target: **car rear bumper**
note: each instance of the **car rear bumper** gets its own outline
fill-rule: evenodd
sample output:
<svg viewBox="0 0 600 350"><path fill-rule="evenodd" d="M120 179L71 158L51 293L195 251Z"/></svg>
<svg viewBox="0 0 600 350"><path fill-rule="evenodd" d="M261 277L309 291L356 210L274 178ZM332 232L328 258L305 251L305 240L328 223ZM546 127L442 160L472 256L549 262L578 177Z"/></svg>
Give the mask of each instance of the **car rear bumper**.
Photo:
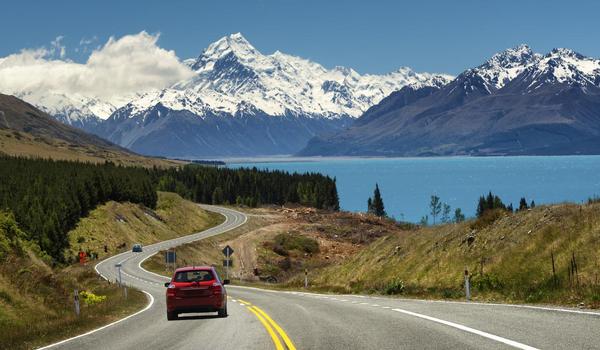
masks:
<svg viewBox="0 0 600 350"><path fill-rule="evenodd" d="M212 295L214 296L200 297L167 297L166 303L168 312L214 312L225 307L226 303L226 298L220 295Z"/></svg>

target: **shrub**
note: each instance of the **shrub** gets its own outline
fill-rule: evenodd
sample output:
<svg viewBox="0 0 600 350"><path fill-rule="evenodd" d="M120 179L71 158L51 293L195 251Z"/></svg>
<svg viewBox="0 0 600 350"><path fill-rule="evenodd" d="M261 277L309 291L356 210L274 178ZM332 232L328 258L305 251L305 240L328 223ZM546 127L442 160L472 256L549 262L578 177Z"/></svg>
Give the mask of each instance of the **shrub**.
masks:
<svg viewBox="0 0 600 350"><path fill-rule="evenodd" d="M471 229L482 229L490 225L500 218L501 218L507 215L506 210L502 209L494 209L492 210L487 210L479 217L474 221L470 224Z"/></svg>
<svg viewBox="0 0 600 350"><path fill-rule="evenodd" d="M106 300L106 296L96 295L94 293L85 291L82 291L79 293L84 303L88 306L94 305L102 302Z"/></svg>
<svg viewBox="0 0 600 350"><path fill-rule="evenodd" d="M482 276L477 276L472 279L472 283L474 287L481 291L486 290L499 290L503 288L503 284L496 275L490 274L485 274Z"/></svg>
<svg viewBox="0 0 600 350"><path fill-rule="evenodd" d="M281 245L276 243L275 245L274 243L272 250L277 254L281 256L285 256L285 257L289 256L289 252Z"/></svg>
<svg viewBox="0 0 600 350"><path fill-rule="evenodd" d="M396 278L390 281L384 286L383 290L384 294L391 295L397 294L401 294L404 292L405 288L404 282L401 280Z"/></svg>
<svg viewBox="0 0 600 350"><path fill-rule="evenodd" d="M302 236L297 234L283 233L275 236L275 246L279 245L286 250L296 250L307 253L315 253L319 252L319 245L317 241L309 237Z"/></svg>

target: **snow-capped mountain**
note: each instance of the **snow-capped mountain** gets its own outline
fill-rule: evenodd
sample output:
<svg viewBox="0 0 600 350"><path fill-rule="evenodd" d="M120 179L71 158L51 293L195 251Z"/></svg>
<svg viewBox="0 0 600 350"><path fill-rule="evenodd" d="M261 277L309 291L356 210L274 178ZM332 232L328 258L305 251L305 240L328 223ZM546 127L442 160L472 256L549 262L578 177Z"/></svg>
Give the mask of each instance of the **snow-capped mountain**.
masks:
<svg viewBox="0 0 600 350"><path fill-rule="evenodd" d="M444 84L451 80L450 76L425 73L416 73L405 67L385 75L361 75L349 68L337 67L329 70L318 64L302 58L285 54L278 51L270 55L263 55L248 42L241 34L237 33L220 39L207 47L192 65L187 59L196 75L190 80L176 84L172 89L186 91L186 98L190 97L189 91L195 92L200 100L213 109L234 114L238 111L239 103L250 104L273 117L292 113L330 118L338 118L342 116L358 117L367 109L391 93L407 85L426 86ZM152 93L153 96L162 95L172 97L177 93ZM167 99L163 99L164 104L173 104ZM147 95L144 100L149 101Z"/></svg>
<svg viewBox="0 0 600 350"><path fill-rule="evenodd" d="M77 94L56 93L47 91L37 91L35 92L22 92L15 95L18 97L35 106L54 117L60 122L86 130L91 130L112 114L117 108L109 103L98 99Z"/></svg>
<svg viewBox="0 0 600 350"><path fill-rule="evenodd" d="M522 44L514 48L510 48L494 55L488 61L473 70L471 70L481 77L488 87L492 90L496 90L500 89L526 69L539 61L542 56L534 52L526 45Z"/></svg>
<svg viewBox="0 0 600 350"><path fill-rule="evenodd" d="M402 90L394 93L360 117L353 126L334 135L313 138L300 155L363 155L396 156L540 154L600 154L600 61L566 49L555 49L545 55L535 54L528 46L522 45L496 54L480 66L467 70L440 89Z"/></svg>
<svg viewBox="0 0 600 350"><path fill-rule="evenodd" d="M262 54L247 41L241 34L237 33L220 39L207 47L195 61L185 60L194 72L194 76L167 89L145 93L117 110L97 132L119 144L139 152L172 156L218 156L286 154L297 152L313 136L334 131L344 127L390 93L408 85L418 88L428 86L442 86L453 78L447 75L414 72L406 67L385 75L361 75L350 68L338 67L329 70L312 61L278 52L268 55ZM181 123L190 123L184 134L171 135L184 141L175 148L165 149L165 142L155 144L150 139L159 137L157 127L164 135L167 125L178 124L174 129L181 130ZM218 139L210 141L218 144L213 151L207 152L207 140L204 134L206 128L211 128L211 133L229 133L229 137L248 138L244 135L252 135L257 139L252 143L236 140L229 144L220 144Z"/></svg>
<svg viewBox="0 0 600 350"><path fill-rule="evenodd" d="M593 58L584 56L570 49L558 48L553 50L545 56L541 56L535 63L527 66L522 75L511 84L528 92L532 92L546 85L566 85L584 87L600 87L600 60Z"/></svg>

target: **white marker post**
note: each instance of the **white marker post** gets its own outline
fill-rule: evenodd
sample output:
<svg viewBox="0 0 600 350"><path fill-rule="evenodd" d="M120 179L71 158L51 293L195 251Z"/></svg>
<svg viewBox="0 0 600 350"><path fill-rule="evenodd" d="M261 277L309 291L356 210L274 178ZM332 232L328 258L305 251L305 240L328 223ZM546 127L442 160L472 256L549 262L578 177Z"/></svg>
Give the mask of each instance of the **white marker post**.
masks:
<svg viewBox="0 0 600 350"><path fill-rule="evenodd" d="M115 266L117 268L118 274L118 280L119 286L122 286L122 281L121 270L121 266L123 266L119 263L115 264Z"/></svg>
<svg viewBox="0 0 600 350"><path fill-rule="evenodd" d="M470 288L469 273L467 268L465 268L465 284L466 300L469 301L470 301L471 297Z"/></svg>
<svg viewBox="0 0 600 350"><path fill-rule="evenodd" d="M80 314L80 309L79 296L78 289L74 289L74 306L76 315L79 316Z"/></svg>
<svg viewBox="0 0 600 350"><path fill-rule="evenodd" d="M307 273L308 275L308 270L309 269L305 268L305 272L304 287L306 290L308 287L308 280Z"/></svg>

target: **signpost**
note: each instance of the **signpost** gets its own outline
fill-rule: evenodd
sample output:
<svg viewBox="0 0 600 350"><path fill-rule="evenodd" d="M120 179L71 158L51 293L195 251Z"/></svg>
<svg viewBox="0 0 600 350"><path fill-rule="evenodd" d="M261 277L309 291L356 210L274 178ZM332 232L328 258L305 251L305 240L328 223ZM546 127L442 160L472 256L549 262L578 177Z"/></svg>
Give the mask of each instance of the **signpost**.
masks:
<svg viewBox="0 0 600 350"><path fill-rule="evenodd" d="M229 279L229 267L232 266L232 261L231 263L230 257L234 252L234 251L228 244L222 251L226 258L223 263L226 268L226 279Z"/></svg>
<svg viewBox="0 0 600 350"><path fill-rule="evenodd" d="M172 250L168 250L165 252L165 256L166 268L168 271L168 265L171 264L172 264L173 268L173 270L175 270L176 258L176 253L174 249Z"/></svg>

